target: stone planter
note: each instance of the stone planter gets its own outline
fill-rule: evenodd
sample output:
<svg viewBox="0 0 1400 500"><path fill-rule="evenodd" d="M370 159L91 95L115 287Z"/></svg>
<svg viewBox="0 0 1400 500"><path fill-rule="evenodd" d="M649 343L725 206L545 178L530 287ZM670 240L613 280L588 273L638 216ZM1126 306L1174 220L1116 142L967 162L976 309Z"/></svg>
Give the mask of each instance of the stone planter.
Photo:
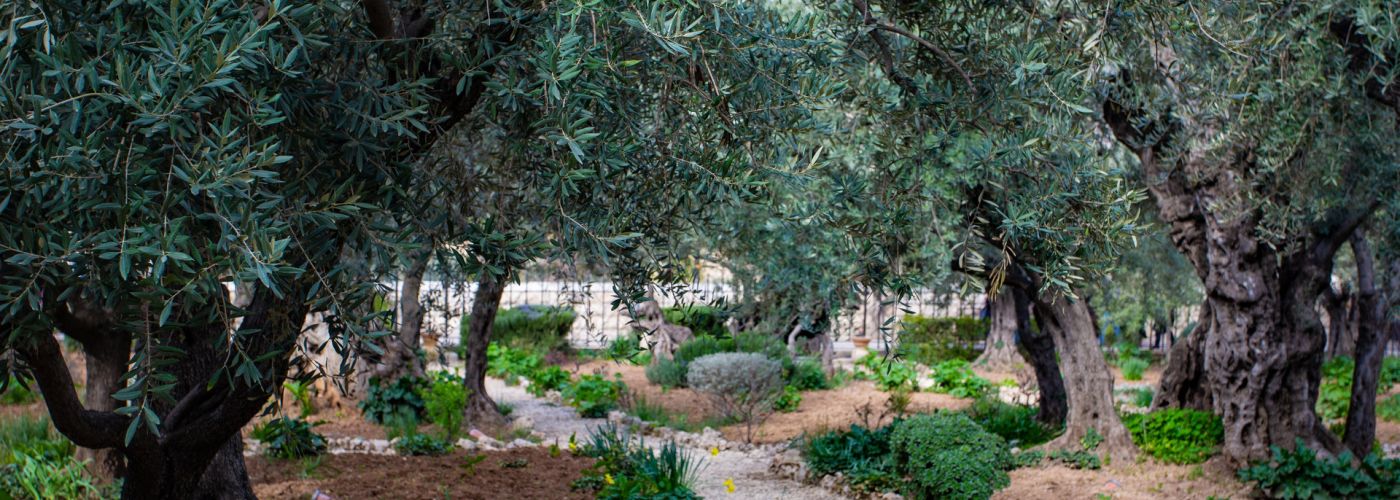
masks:
<svg viewBox="0 0 1400 500"><path fill-rule="evenodd" d="M871 338L853 337L852 342L854 347L851 353L851 357L852 361L858 361L868 355L869 351L868 347L872 339Z"/></svg>

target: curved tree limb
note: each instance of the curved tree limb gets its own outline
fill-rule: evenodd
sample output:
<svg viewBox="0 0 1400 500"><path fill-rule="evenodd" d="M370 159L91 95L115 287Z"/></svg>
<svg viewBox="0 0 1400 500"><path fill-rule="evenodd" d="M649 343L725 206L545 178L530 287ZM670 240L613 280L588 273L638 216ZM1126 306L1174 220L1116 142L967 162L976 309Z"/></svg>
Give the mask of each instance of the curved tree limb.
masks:
<svg viewBox="0 0 1400 500"><path fill-rule="evenodd" d="M76 393L72 377L63 358L58 342L53 335L39 334L32 342L16 344L15 348L29 366L39 387L55 428L77 445L87 448L115 448L123 445L122 436L129 419L111 412L92 411L85 408Z"/></svg>

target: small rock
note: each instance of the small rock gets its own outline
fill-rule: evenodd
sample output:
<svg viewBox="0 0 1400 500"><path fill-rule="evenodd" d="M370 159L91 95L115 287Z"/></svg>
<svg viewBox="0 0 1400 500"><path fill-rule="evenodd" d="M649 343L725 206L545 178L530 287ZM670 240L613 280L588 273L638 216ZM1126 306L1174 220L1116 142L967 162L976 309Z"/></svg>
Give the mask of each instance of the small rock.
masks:
<svg viewBox="0 0 1400 500"><path fill-rule="evenodd" d="M537 444L528 440L518 438L514 440L510 443L509 447L514 448L519 448L523 447L527 448L529 447L533 447Z"/></svg>
<svg viewBox="0 0 1400 500"><path fill-rule="evenodd" d="M880 496L880 500L904 500L903 496L897 493L893 492L886 492Z"/></svg>
<svg viewBox="0 0 1400 500"><path fill-rule="evenodd" d="M522 416L515 419L511 422L510 427L511 431L519 431L523 430L526 431L534 429L535 423L531 417Z"/></svg>
<svg viewBox="0 0 1400 500"><path fill-rule="evenodd" d="M462 438L457 441L456 445L461 448L467 451L473 451L478 448L478 444L474 441L464 438Z"/></svg>

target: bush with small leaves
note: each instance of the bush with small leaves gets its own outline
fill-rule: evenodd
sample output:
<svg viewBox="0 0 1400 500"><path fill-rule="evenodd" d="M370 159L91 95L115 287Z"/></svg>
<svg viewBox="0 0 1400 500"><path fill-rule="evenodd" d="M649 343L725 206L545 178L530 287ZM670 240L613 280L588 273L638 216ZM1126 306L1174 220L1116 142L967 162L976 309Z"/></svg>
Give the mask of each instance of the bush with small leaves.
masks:
<svg viewBox="0 0 1400 500"><path fill-rule="evenodd" d="M933 383L931 390L935 392L948 394L955 397L970 398L980 397L994 390L994 384L987 380L978 376L972 371L970 363L961 359L954 359L940 362L931 367L931 378Z"/></svg>
<svg viewBox="0 0 1400 500"><path fill-rule="evenodd" d="M688 327L697 336L722 337L728 333L725 323L729 317L729 313L723 309L707 306L699 306L692 305L687 306L664 308L662 312L666 323Z"/></svg>
<svg viewBox="0 0 1400 500"><path fill-rule="evenodd" d="M1121 371L1124 379L1128 381L1141 381L1144 373L1150 365L1149 361L1139 358L1134 357L1122 361L1119 365Z"/></svg>
<svg viewBox="0 0 1400 500"><path fill-rule="evenodd" d="M833 431L821 434L806 441L802 449L803 460L817 477L839 473L847 477L853 487L862 491L879 492L896 490L901 482L890 451L889 440L893 425L873 430L853 424L848 431Z"/></svg>
<svg viewBox="0 0 1400 500"><path fill-rule="evenodd" d="M795 387L791 385L784 386L782 393L776 399L773 406L774 410L785 413L795 412L798 408L803 398L799 390Z"/></svg>
<svg viewBox="0 0 1400 500"><path fill-rule="evenodd" d="M1045 443L1058 434L1057 430L1048 428L1036 420L1037 408L1007 403L993 397L981 397L962 412L987 431L1002 437L1011 445L1023 448Z"/></svg>
<svg viewBox="0 0 1400 500"><path fill-rule="evenodd" d="M689 386L713 399L724 415L745 423L745 438L751 441L753 427L771 411L775 399L783 386L780 363L760 354L752 353L720 353L701 357L690 364L687 376Z"/></svg>
<svg viewBox="0 0 1400 500"><path fill-rule="evenodd" d="M426 412L430 421L437 425L444 432L444 438L450 442L456 442L464 416L468 394L464 382L461 378L446 372L439 372L433 375L433 382L424 395Z"/></svg>
<svg viewBox="0 0 1400 500"><path fill-rule="evenodd" d="M301 419L286 417L280 417L255 426L250 436L264 445L266 455L272 458L287 459L297 459L319 455L326 450L327 442L323 436L313 431L314 424Z"/></svg>
<svg viewBox="0 0 1400 500"><path fill-rule="evenodd" d="M1166 409L1143 414L1127 414L1122 416L1122 422L1129 431L1135 444L1144 452L1167 463L1186 464L1203 462L1213 453L1223 440L1223 427L1221 419L1212 413L1187 409Z"/></svg>
<svg viewBox="0 0 1400 500"><path fill-rule="evenodd" d="M673 356L676 362L685 365L699 358L713 354L732 351L734 346L732 339L722 339L711 337L696 337L681 344L675 351Z"/></svg>
<svg viewBox="0 0 1400 500"><path fill-rule="evenodd" d="M787 381L801 391L830 389L832 385L821 365L817 360L805 359L796 363L792 374Z"/></svg>
<svg viewBox="0 0 1400 500"><path fill-rule="evenodd" d="M895 424L889 441L898 472L910 478L904 489L904 494L908 497L923 499L986 499L998 490L1010 484L1006 471L1014 466L1009 448L1001 437L985 431L965 415L951 412L942 412L934 414L917 416Z"/></svg>
<svg viewBox="0 0 1400 500"><path fill-rule="evenodd" d="M672 359L662 358L655 358L652 362L645 370L645 374L648 381L668 389L683 386L685 383L685 367L679 363Z"/></svg>
<svg viewBox="0 0 1400 500"><path fill-rule="evenodd" d="M1377 418L1389 422L1400 422L1400 394L1396 394L1384 399L1377 403Z"/></svg>

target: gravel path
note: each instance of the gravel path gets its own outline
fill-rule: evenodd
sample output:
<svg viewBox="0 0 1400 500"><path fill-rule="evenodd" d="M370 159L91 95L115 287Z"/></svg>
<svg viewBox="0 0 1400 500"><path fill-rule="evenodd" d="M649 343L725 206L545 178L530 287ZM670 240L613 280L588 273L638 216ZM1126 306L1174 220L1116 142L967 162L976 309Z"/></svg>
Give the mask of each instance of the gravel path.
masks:
<svg viewBox="0 0 1400 500"><path fill-rule="evenodd" d="M715 457L709 450L686 445L691 456L700 458L701 463L695 488L697 494L705 498L784 499L843 499L823 488L776 477L767 471L773 455L760 449L745 452L738 449L724 449ZM581 439L598 427L606 423L606 419L588 419L579 417L573 408L558 405L529 394L520 386L507 386L502 381L488 378L486 389L498 403L512 405L511 419L527 418L533 421L535 430L545 435L545 442L566 442L571 434L575 434ZM650 435L645 441L648 446L657 446L665 442L658 438ZM726 480L732 480L736 490L731 495L727 490Z"/></svg>

